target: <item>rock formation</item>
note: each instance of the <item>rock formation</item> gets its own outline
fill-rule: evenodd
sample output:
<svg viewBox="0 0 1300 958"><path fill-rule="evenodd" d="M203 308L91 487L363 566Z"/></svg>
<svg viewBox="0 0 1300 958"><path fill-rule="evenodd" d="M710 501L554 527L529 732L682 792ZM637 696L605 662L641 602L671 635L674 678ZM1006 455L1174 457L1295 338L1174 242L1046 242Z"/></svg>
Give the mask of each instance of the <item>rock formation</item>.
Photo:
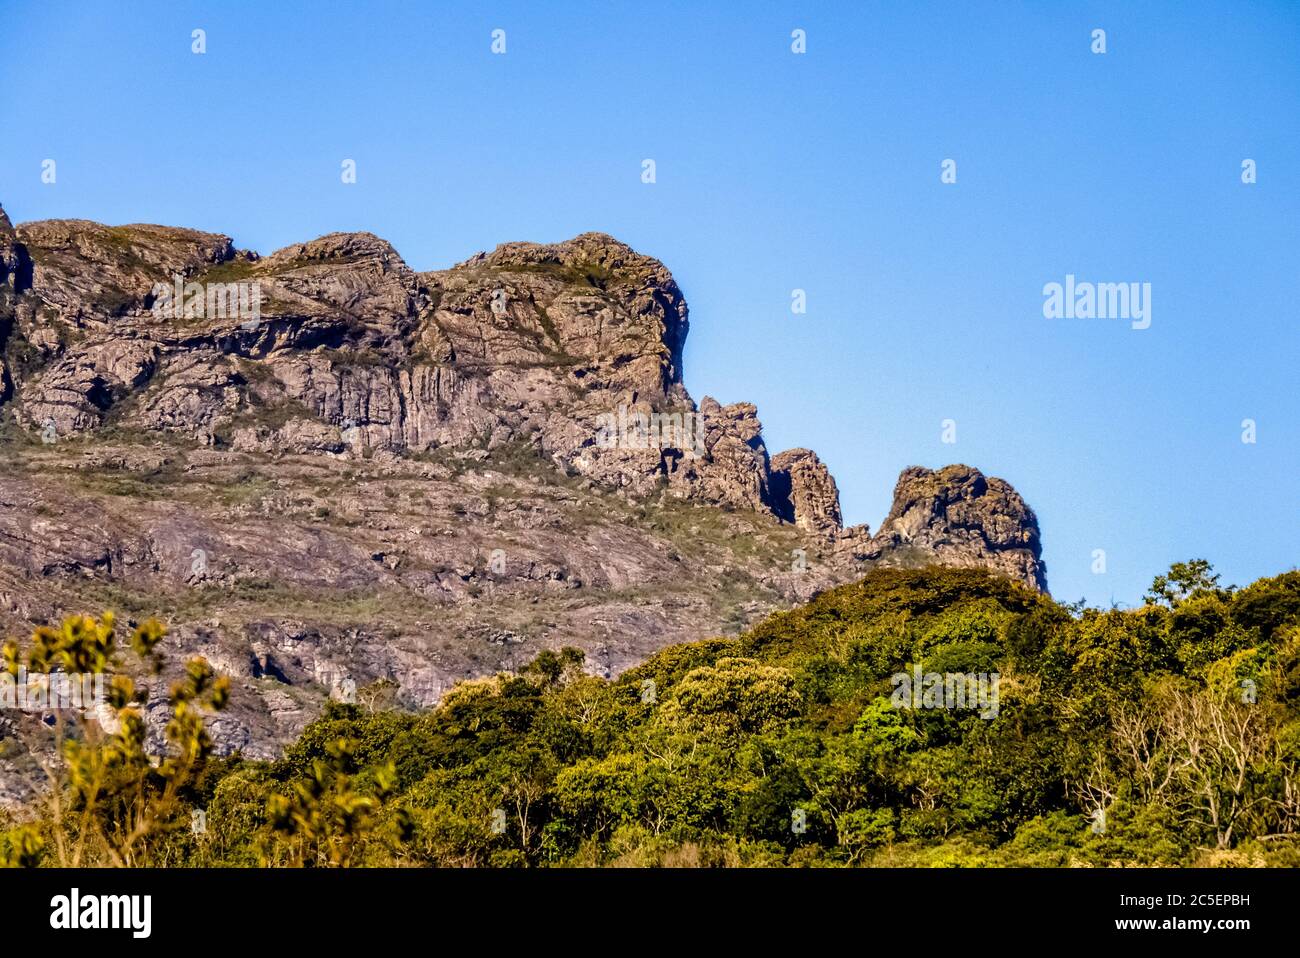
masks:
<svg viewBox="0 0 1300 958"><path fill-rule="evenodd" d="M1036 517L1013 487L1003 480L984 476L978 469L963 465L951 465L936 471L914 466L904 470L897 481L891 510L875 536L856 555L860 559L890 563L935 561L945 565L989 568L1046 592L1047 584Z"/></svg>
<svg viewBox="0 0 1300 958"><path fill-rule="evenodd" d="M835 535L842 527L837 486L829 471L813 451L799 448L786 451L773 458L771 463L774 510L779 517L803 530L824 535Z"/></svg>
<svg viewBox="0 0 1300 958"><path fill-rule="evenodd" d="M426 707L457 679L518 665L546 647L581 646L593 671L614 674L663 645L741 628L766 612L862 574L873 562L987 565L1033 587L1045 588L1034 515L1010 486L964 466L903 472L890 515L873 538L864 526L842 529L836 482L814 452L798 448L769 457L754 405L691 399L680 374L689 315L683 294L664 265L601 233L554 244L508 243L443 271L413 272L387 242L368 233L332 234L261 257L216 234L156 226L109 227L75 219L13 225L0 210L0 631L11 635L66 613L110 607L171 622L174 647L204 654L237 679L236 705L219 730L221 748L270 755L316 713L323 696L383 677L398 681L405 704Z"/></svg>

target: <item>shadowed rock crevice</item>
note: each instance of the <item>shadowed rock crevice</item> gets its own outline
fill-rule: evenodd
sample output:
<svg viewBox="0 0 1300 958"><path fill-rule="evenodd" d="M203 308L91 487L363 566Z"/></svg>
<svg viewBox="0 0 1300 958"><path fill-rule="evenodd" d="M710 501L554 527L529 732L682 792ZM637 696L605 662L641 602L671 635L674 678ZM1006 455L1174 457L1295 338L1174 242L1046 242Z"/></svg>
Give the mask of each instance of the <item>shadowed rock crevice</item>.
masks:
<svg viewBox="0 0 1300 958"><path fill-rule="evenodd" d="M772 482L773 508L778 516L804 530L824 535L835 535L842 527L838 491L834 479L815 453L807 449L793 449L781 453L772 458Z"/></svg>

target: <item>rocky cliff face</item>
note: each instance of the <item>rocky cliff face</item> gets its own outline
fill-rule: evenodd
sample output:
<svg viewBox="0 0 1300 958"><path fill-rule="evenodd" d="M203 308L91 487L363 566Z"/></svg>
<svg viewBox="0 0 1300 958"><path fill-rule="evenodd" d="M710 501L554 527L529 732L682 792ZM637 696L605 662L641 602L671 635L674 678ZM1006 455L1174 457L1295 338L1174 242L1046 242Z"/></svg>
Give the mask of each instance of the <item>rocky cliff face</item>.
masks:
<svg viewBox="0 0 1300 958"><path fill-rule="evenodd" d="M964 465L952 465L936 471L914 466L904 470L896 485L892 508L875 536L860 550L854 550L859 559L887 564L928 559L945 565L988 568L1046 592L1047 586L1036 517L1013 487L1001 479L986 477L978 470Z"/></svg>
<svg viewBox="0 0 1300 958"><path fill-rule="evenodd" d="M779 454L771 460L771 481L774 510L781 519L811 533L834 536L842 527L837 486L828 469L810 449L792 449Z"/></svg>
<svg viewBox="0 0 1300 958"><path fill-rule="evenodd" d="M606 235L589 233L560 244L509 243L443 271L412 272L388 243L370 234L333 234L259 258L220 235L156 226L108 227L82 220L12 224L0 213L0 631L17 633L67 612L110 608L172 622L175 647L201 652L237 679L236 705L217 732L221 747L268 755L309 721L323 698L383 677L397 682L407 705L429 705L457 679L520 664L545 647L582 646L594 670L615 673L665 644L735 630L769 611L861 574L873 562L986 565L1043 589L1036 521L1014 489L967 467L904 471L890 515L875 538L863 527L842 530L836 482L814 453L800 448L769 457L754 406L692 399L680 377L689 311L667 268Z"/></svg>
<svg viewBox="0 0 1300 958"><path fill-rule="evenodd" d="M155 227L107 228L77 220L20 226L15 237L34 257L31 287L16 314L18 334L38 352L14 411L23 426L68 438L105 426L172 433L208 446L251 452L399 456L447 447L493 449L524 441L557 465L644 496L664 481L672 495L758 509L765 505L767 463L753 406L695 408L680 380L680 364L687 326L686 302L665 267L606 236L591 233L554 246L508 244L444 272L414 274L387 243L369 234L335 234L261 258L235 252L228 237ZM624 431L611 449L595 449L599 417L696 416L702 416L700 453ZM208 309L206 291L234 285L257 289L258 316L232 309L224 291ZM193 283L197 293L176 295L160 315L154 288Z"/></svg>

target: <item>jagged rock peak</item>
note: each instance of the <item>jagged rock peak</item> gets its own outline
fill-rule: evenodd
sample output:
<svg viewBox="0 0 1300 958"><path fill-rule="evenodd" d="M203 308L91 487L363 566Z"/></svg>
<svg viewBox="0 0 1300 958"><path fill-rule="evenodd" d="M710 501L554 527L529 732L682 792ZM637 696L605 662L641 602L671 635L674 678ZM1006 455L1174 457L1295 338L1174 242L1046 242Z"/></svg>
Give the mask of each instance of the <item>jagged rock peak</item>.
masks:
<svg viewBox="0 0 1300 958"><path fill-rule="evenodd" d="M685 297L667 267L657 259L637 252L630 246L605 233L587 232L558 243L511 242L499 245L490 253L482 252L446 272L484 268L504 273L529 274L535 279L550 279L594 294L615 296L635 317L654 317L661 325L657 333L667 353L669 385L681 383L682 355L689 328L689 312Z"/></svg>
<svg viewBox="0 0 1300 958"><path fill-rule="evenodd" d="M148 255L198 253L205 262L219 262L233 255L232 239L228 236L192 229L151 224L131 224L111 226L83 219L52 219L18 224L14 231L23 243L47 251L74 251L83 256L96 254L105 259L137 256L147 263L161 261Z"/></svg>
<svg viewBox="0 0 1300 958"><path fill-rule="evenodd" d="M778 516L804 530L824 535L832 535L842 528L838 489L834 479L825 465L811 449L795 448L778 454L771 459L771 491L774 510Z"/></svg>
<svg viewBox="0 0 1300 958"><path fill-rule="evenodd" d="M490 253L480 253L466 262L501 267L516 265L543 265L548 264L601 267L609 271L625 270L630 274L640 269L668 272L657 259L639 253L627 244L608 234L597 232L586 232L557 243L511 242L500 244Z"/></svg>
<svg viewBox="0 0 1300 958"><path fill-rule="evenodd" d="M29 265L30 277L22 285L29 286L36 300L53 312L49 321L37 320L40 326L59 321L66 327L78 327L88 318L111 319L133 309L142 308L156 284L168 282L178 275L189 277L235 256L230 236L149 224L135 224L111 227L85 220L56 219L17 224L14 230L15 241Z"/></svg>
<svg viewBox="0 0 1300 958"><path fill-rule="evenodd" d="M903 470L897 483L891 510L872 541L865 558L887 561L912 560L919 554L948 565L989 567L1041 591L1047 591L1046 570L1041 558L1040 530L1034 512L1010 484L967 465L955 464L936 470L913 466Z"/></svg>
<svg viewBox="0 0 1300 958"><path fill-rule="evenodd" d="M265 259L268 266L273 266L310 261L340 261L349 262L366 259L377 259L394 266L407 267L402 257L388 241L369 232L333 232L304 243L293 244L276 251Z"/></svg>

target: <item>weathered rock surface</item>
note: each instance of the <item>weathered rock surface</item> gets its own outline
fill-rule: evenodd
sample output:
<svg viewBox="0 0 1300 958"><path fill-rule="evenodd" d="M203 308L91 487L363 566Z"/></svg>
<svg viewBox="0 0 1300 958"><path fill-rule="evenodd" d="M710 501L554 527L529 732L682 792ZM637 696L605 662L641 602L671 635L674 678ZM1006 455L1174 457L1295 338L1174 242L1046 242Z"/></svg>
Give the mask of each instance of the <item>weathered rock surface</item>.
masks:
<svg viewBox="0 0 1300 958"><path fill-rule="evenodd" d="M172 624L171 648L205 655L235 679L234 705L216 732L221 749L270 756L318 713L323 697L382 678L395 680L405 705L428 706L458 679L520 665L548 646L580 645L594 671L614 674L668 644L730 631L882 563L985 565L1043 589L1037 525L1011 486L964 466L903 472L890 515L873 538L864 525L842 530L837 484L814 452L795 448L769 459L755 406L692 400L680 376L689 315L683 294L664 265L598 232L555 244L509 243L443 271L412 272L388 243L368 233L329 235L264 256L237 250L227 236L156 226L108 227L76 219L12 225L0 210L0 633L17 634L67 613L114 608L131 617L157 616Z"/></svg>
<svg viewBox="0 0 1300 958"><path fill-rule="evenodd" d="M799 448L782 452L771 460L773 499L777 516L803 530L824 535L835 535L842 527L838 489L829 471L813 451Z"/></svg>
<svg viewBox="0 0 1300 958"><path fill-rule="evenodd" d="M989 568L1046 592L1047 585L1036 516L1012 486L999 478L985 477L978 469L963 465L951 465L935 471L916 466L904 470L897 483L891 510L876 534L863 549L855 550L858 559L885 563L935 561L946 565Z"/></svg>

